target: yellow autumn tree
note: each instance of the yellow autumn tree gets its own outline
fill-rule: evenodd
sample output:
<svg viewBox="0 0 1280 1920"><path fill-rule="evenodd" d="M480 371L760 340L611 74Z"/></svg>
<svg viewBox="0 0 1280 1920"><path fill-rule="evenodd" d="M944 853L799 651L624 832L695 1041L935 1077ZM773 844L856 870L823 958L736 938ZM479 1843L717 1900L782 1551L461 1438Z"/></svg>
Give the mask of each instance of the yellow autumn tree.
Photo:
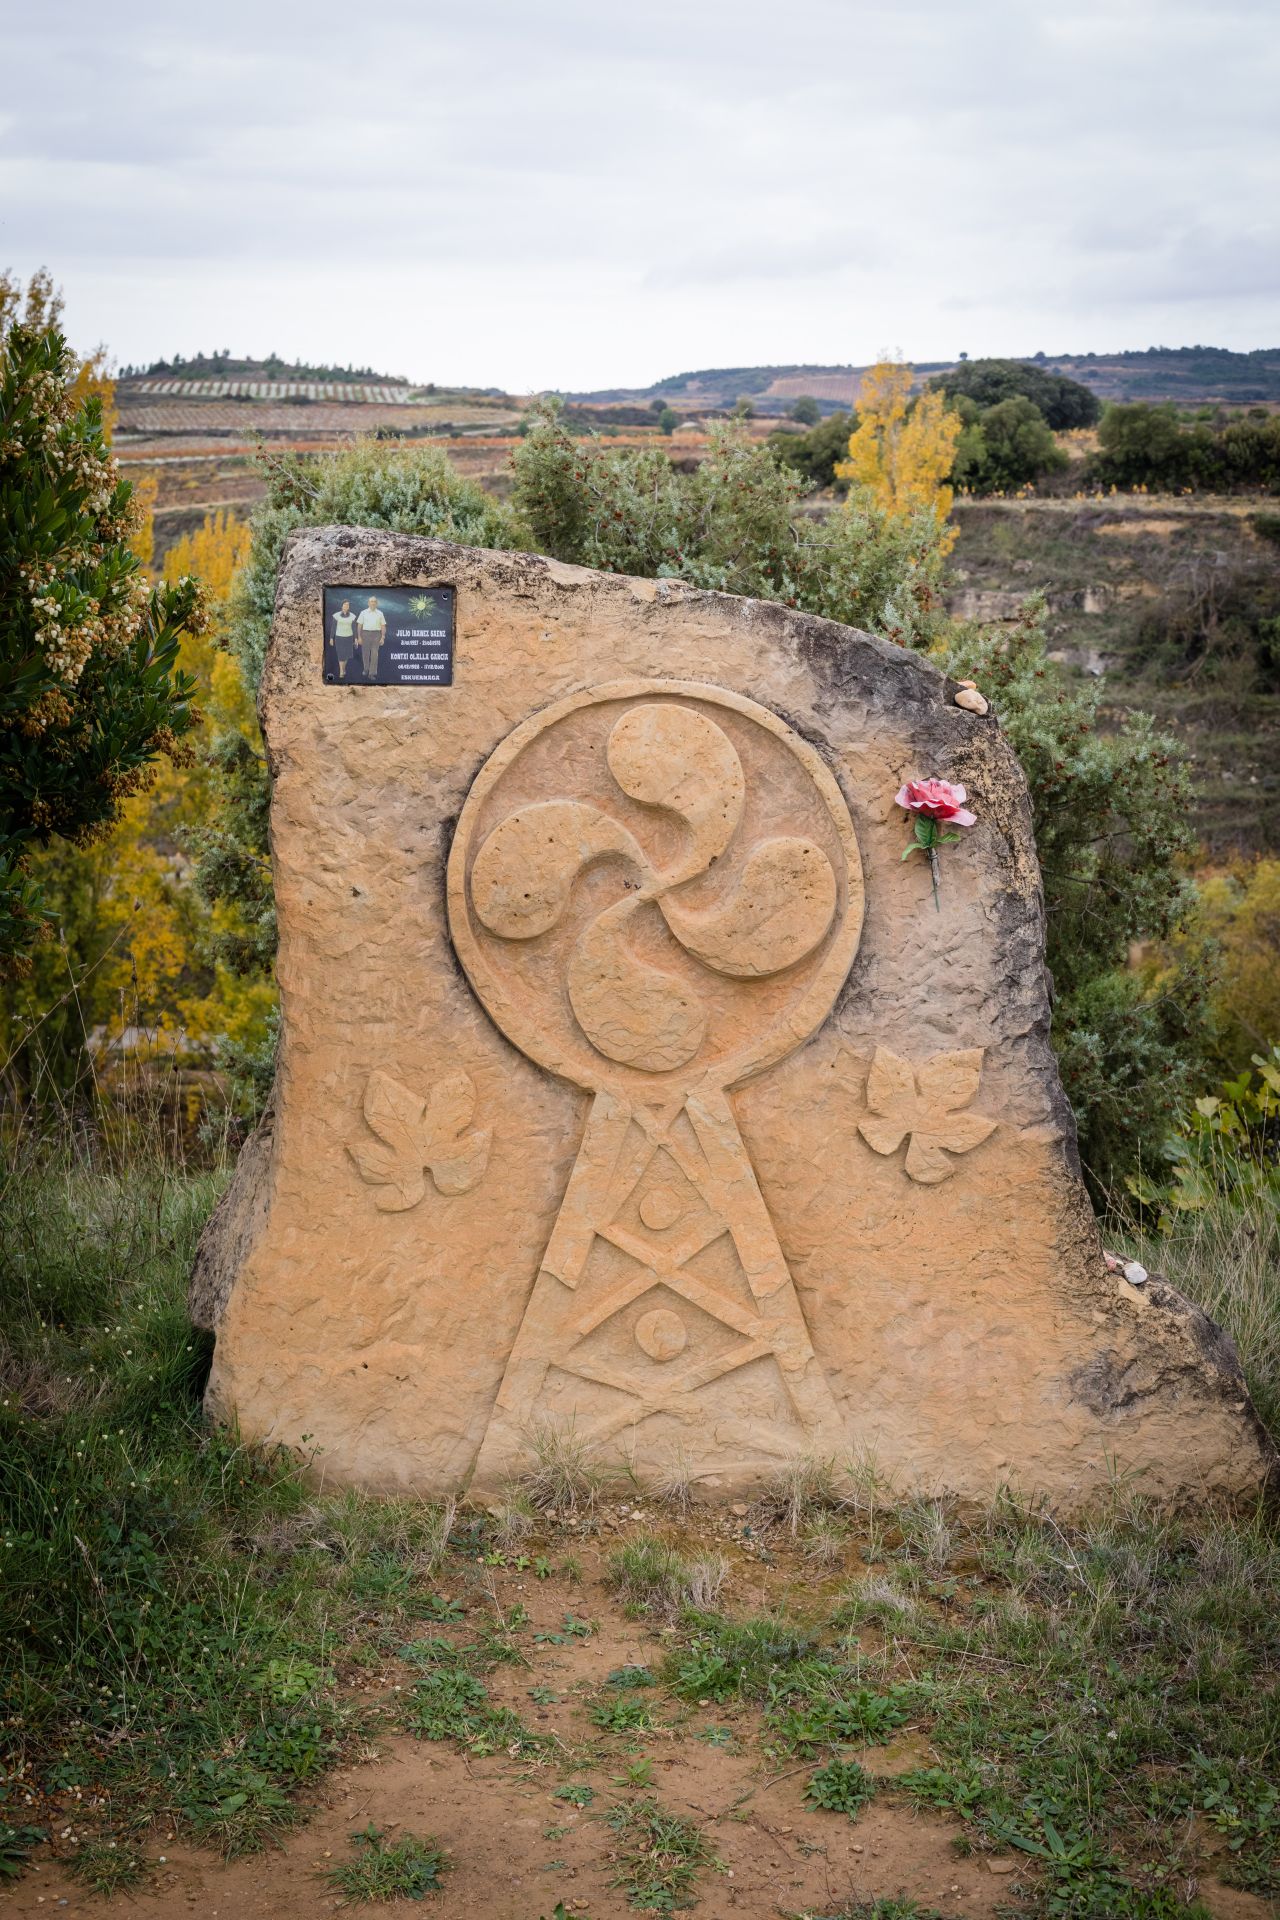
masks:
<svg viewBox="0 0 1280 1920"><path fill-rule="evenodd" d="M119 1060L171 1055L196 1066L212 1064L220 1042L250 1047L264 1035L276 1000L272 982L242 978L207 956L225 909L210 909L194 888L186 835L211 817L213 780L204 751L212 731L240 730L260 751L255 713L234 658L217 646L217 632L235 569L248 552L249 529L232 514L219 512L165 554L162 577L171 582L190 573L208 587L212 616L209 631L183 640L180 663L198 682L197 702L205 719L204 738L186 766L160 761L151 787L128 798L111 836L84 848L57 843L38 857L39 875L57 923L58 938L38 949L29 978L0 993L0 1059L15 1055L17 1081L28 1092L38 1092L41 1078L63 1088L85 1081L109 1082Z"/></svg>
<svg viewBox="0 0 1280 1920"><path fill-rule="evenodd" d="M1280 950L1280 859L1262 857L1233 871L1209 875L1199 883L1199 908L1193 926L1193 936L1210 940L1218 953L1217 978L1210 1006L1214 1049L1222 1070L1234 1074L1246 1069L1254 1053L1265 1053L1280 1037L1280 972L1276 957Z"/></svg>
<svg viewBox="0 0 1280 1920"><path fill-rule="evenodd" d="M942 528L952 507L953 491L946 483L953 464L962 421L946 409L944 395L927 390L912 401L913 369L904 363L886 360L873 367L863 379L857 401L857 423L849 442L848 458L836 465L836 474L895 517L906 519L921 510L929 510ZM943 534L946 550L955 536Z"/></svg>

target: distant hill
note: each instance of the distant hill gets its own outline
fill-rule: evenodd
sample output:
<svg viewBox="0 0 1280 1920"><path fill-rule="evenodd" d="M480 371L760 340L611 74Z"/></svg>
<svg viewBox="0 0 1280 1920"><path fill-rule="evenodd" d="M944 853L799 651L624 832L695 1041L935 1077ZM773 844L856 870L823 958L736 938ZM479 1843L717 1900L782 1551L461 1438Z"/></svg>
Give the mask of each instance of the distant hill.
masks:
<svg viewBox="0 0 1280 1920"><path fill-rule="evenodd" d="M1195 346L1175 349L1160 347L1114 354L1044 354L1017 356L1080 381L1106 400L1173 401L1180 405L1280 406L1280 348L1241 353L1211 347ZM644 388L620 388L574 393L566 397L579 404L607 407L662 402L687 413L730 410L745 396L760 415L784 416L801 395L811 395L827 413L853 406L866 366L800 364L699 370L668 377ZM920 380L955 366L955 361L914 363Z"/></svg>
<svg viewBox="0 0 1280 1920"><path fill-rule="evenodd" d="M194 381L359 383L380 386L408 387L412 384L403 376L380 373L371 368L342 367L332 364L314 366L300 361L288 362L273 354L263 359L233 358L227 349L208 355L201 353L188 357L177 355L168 360L158 360L145 367L128 367L122 370L122 377L146 377Z"/></svg>

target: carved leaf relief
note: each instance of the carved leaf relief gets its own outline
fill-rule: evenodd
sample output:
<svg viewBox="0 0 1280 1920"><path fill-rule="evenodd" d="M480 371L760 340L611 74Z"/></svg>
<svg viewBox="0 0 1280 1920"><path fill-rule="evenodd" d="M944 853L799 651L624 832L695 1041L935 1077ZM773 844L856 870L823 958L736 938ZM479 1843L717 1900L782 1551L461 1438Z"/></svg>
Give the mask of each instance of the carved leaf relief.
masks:
<svg viewBox="0 0 1280 1920"><path fill-rule="evenodd" d="M895 1153L905 1138L908 1142L904 1170L920 1184L938 1184L956 1171L953 1156L968 1152L987 1139L998 1122L965 1109L978 1092L984 1049L971 1049L942 1053L914 1065L884 1048L876 1048L866 1085L866 1102L870 1111L859 1120L859 1132L873 1151L884 1156Z"/></svg>
<svg viewBox="0 0 1280 1920"><path fill-rule="evenodd" d="M375 1138L350 1144L349 1152L362 1178L376 1189L375 1202L381 1211L402 1211L417 1205L425 1195L427 1170L441 1194L462 1194L476 1185L486 1170L492 1138L491 1129L470 1129L477 1094L471 1077L462 1070L433 1083L425 1100L383 1072L376 1071L369 1076L362 1105L364 1119Z"/></svg>

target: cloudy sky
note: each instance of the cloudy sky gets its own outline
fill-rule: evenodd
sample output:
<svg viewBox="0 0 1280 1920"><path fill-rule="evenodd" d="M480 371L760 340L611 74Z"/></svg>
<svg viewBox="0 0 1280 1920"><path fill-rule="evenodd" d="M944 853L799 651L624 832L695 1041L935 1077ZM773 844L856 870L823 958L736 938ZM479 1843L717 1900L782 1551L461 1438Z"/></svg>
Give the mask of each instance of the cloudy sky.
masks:
<svg viewBox="0 0 1280 1920"><path fill-rule="evenodd" d="M0 262L25 274L46 263L66 289L69 331L80 346L105 342L120 363L212 348L365 364L413 378L523 389L637 384L694 366L866 360L887 349L915 359L1207 342L1239 348L1280 345L1280 44L1274 0L892 0L646 0L633 7L597 0L242 0L175 5L172 0L0 0Z"/></svg>

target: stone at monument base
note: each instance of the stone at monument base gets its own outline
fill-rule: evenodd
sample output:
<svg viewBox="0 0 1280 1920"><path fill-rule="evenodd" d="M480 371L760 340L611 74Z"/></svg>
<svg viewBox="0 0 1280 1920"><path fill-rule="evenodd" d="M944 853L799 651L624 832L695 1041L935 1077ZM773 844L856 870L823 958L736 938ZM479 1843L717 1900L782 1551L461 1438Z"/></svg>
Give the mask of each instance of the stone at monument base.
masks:
<svg viewBox="0 0 1280 1920"><path fill-rule="evenodd" d="M869 1455L901 1485L985 1498L1006 1484L1078 1506L1122 1472L1153 1496L1191 1498L1256 1490L1273 1466L1228 1340L1159 1280L1138 1288L1108 1272L1076 1164L1073 1126L1048 1042L1043 909L1024 782L996 721L955 707L955 688L921 658L863 634L764 604L363 530L323 529L294 536L284 558L260 707L274 778L272 839L280 922L281 1050L273 1112L204 1236L193 1284L193 1313L218 1333L208 1404L251 1438L301 1449L327 1478L425 1494L493 1489L528 1466L540 1430L566 1431L601 1459L647 1474L678 1469L727 1498L806 1454L845 1464ZM324 586L457 589L451 687L324 684ZM978 823L941 857L938 902L894 798L905 779L963 781Z"/></svg>

